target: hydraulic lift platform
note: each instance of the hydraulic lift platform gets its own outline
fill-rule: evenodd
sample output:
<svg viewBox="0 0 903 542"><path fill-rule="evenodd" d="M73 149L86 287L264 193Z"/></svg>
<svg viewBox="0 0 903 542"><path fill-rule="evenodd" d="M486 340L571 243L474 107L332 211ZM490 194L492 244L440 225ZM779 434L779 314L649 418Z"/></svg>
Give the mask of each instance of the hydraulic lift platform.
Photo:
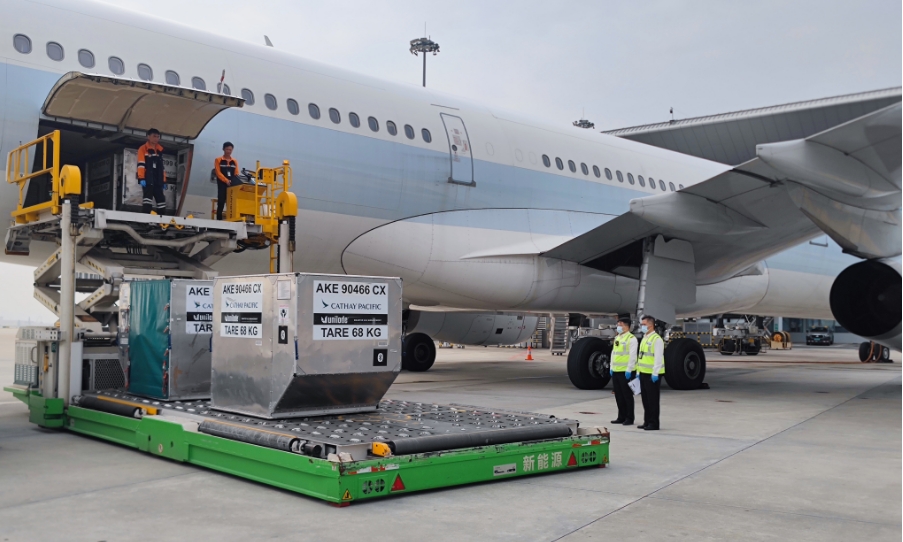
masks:
<svg viewBox="0 0 903 542"><path fill-rule="evenodd" d="M208 401L168 402L148 400L117 392L86 393L65 409L61 399L44 399L39 393L12 386L5 388L31 407L31 420L40 425L63 428L176 461L189 463L321 499L341 507L356 501L446 487L590 467L605 467L609 461L609 432L599 428L577 428L577 422L544 415L457 405L442 405L383 400L375 413L279 420L266 420L211 410ZM373 455L374 448L387 455ZM465 447L453 442L471 442Z"/></svg>

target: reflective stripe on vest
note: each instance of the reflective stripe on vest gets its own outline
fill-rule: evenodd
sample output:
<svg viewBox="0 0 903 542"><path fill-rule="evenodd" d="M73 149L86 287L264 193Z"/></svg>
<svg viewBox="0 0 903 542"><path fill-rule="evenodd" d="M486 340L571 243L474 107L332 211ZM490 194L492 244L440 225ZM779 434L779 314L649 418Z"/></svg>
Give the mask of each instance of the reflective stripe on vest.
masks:
<svg viewBox="0 0 903 542"><path fill-rule="evenodd" d="M625 332L624 334L616 338L613 345L611 369L616 372L623 372L627 370L629 363L630 354L629 353L630 341L636 338L629 332Z"/></svg>
<svg viewBox="0 0 903 542"><path fill-rule="evenodd" d="M661 337L654 331L646 334L640 343L637 364L637 372L647 374L653 374L655 355L655 351L654 340ZM663 365L659 374L664 374L665 370Z"/></svg>

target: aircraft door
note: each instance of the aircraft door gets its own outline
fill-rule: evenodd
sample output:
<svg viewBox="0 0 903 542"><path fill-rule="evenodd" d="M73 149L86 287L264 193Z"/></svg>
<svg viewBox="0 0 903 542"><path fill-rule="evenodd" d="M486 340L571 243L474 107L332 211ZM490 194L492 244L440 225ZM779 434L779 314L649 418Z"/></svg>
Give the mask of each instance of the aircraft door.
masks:
<svg viewBox="0 0 903 542"><path fill-rule="evenodd" d="M439 113L448 136L450 159L450 174L448 182L458 184L474 186L472 150L467 132L463 121L460 117L443 113Z"/></svg>

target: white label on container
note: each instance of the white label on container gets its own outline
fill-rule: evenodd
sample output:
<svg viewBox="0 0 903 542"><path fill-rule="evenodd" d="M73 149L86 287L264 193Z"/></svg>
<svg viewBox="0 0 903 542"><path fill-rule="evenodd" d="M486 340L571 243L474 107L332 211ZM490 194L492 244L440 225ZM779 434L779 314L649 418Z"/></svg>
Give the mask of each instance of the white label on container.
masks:
<svg viewBox="0 0 903 542"><path fill-rule="evenodd" d="M314 281L313 310L313 340L384 340L388 338L388 284L383 283L333 281Z"/></svg>
<svg viewBox="0 0 903 542"><path fill-rule="evenodd" d="M213 316L213 294L211 285L195 286L188 286L186 289L186 299L185 303L186 311L186 334L208 334L212 333Z"/></svg>
<svg viewBox="0 0 903 542"><path fill-rule="evenodd" d="M287 280L277 280L277 300L289 300L291 297L291 281Z"/></svg>
<svg viewBox="0 0 903 542"><path fill-rule="evenodd" d="M224 283L220 285L221 309L220 335L226 337L259 339L262 335L263 282L238 282L236 283Z"/></svg>
<svg viewBox="0 0 903 542"><path fill-rule="evenodd" d="M284 303L280 303L278 307L277 317L279 325L288 325L290 322L290 305Z"/></svg>

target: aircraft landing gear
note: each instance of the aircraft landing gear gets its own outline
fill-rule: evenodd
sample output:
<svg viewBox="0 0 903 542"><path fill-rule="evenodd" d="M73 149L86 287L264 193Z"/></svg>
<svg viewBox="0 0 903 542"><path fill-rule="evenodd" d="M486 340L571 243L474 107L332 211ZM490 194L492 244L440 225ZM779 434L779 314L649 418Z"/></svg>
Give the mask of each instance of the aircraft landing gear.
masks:
<svg viewBox="0 0 903 542"><path fill-rule="evenodd" d="M610 362L612 347L612 343L597 337L584 337L574 343L568 355L567 368L569 378L573 385L579 389L594 390L605 388L611 378L610 371Z"/></svg>
<svg viewBox="0 0 903 542"><path fill-rule="evenodd" d="M432 338L422 333L414 333L405 336L403 339L402 354L402 368L410 371L419 372L423 372L429 370L435 362L436 356L436 349Z"/></svg>
<svg viewBox="0 0 903 542"><path fill-rule="evenodd" d="M698 389L702 386L706 370L705 354L700 344L695 340L687 338L678 338L670 341L664 351L665 379L671 389L678 390L691 390Z"/></svg>

